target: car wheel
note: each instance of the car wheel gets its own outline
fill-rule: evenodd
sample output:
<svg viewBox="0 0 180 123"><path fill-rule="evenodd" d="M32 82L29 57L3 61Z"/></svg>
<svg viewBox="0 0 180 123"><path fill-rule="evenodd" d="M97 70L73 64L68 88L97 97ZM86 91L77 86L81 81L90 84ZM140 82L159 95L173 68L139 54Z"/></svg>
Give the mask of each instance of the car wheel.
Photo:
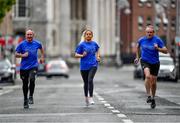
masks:
<svg viewBox="0 0 180 123"><path fill-rule="evenodd" d="M52 76L51 75L47 75L46 78L52 78Z"/></svg>
<svg viewBox="0 0 180 123"><path fill-rule="evenodd" d="M177 78L173 79L174 80L172 81L177 83L178 82L178 78L176 77Z"/></svg>
<svg viewBox="0 0 180 123"><path fill-rule="evenodd" d="M69 77L69 75L64 75L64 76L67 80Z"/></svg>

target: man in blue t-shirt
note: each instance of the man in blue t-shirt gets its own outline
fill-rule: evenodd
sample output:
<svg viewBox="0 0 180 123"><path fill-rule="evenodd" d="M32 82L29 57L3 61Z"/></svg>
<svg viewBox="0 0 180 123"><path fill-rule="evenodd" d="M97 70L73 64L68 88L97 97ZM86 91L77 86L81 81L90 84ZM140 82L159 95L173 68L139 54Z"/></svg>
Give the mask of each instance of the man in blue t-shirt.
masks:
<svg viewBox="0 0 180 123"><path fill-rule="evenodd" d="M156 85L157 77L160 65L159 58L159 52L165 53L165 55L168 51L163 42L158 36L154 35L154 28L152 25L148 25L150 26L147 26L145 32L146 32L146 36L140 38L137 43L137 49L135 63L137 64L141 58L141 64L145 77L145 85L148 98L147 99L147 103L151 103L151 108L155 108L156 106L155 99L154 99L156 91ZM141 53L141 56L140 55Z"/></svg>
<svg viewBox="0 0 180 123"><path fill-rule="evenodd" d="M35 86L35 77L37 73L38 65L38 49L40 49L41 53L40 63L44 63L44 50L40 42L36 40L32 39L34 38L34 32L31 30L27 30L26 33L26 39L23 41L17 46L15 54L16 58L21 58L20 75L21 78L23 83L22 90L23 88L24 100L24 108L29 108L29 104L33 104L34 103L33 99L33 95ZM28 96L28 87L29 89L29 99ZM29 88L28 86L29 84Z"/></svg>

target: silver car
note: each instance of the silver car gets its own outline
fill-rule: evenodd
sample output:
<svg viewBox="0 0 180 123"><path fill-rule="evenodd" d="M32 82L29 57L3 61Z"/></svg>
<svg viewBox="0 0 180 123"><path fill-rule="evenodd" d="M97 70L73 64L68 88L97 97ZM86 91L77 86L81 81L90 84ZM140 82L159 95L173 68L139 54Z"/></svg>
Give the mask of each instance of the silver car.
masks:
<svg viewBox="0 0 180 123"><path fill-rule="evenodd" d="M175 70L177 70L174 63L173 59L170 57L161 57L159 58L160 62L160 70L159 68L158 78L169 79L173 80L173 81L177 82L178 78L177 77L177 71Z"/></svg>
<svg viewBox="0 0 180 123"><path fill-rule="evenodd" d="M16 78L16 69L15 65L11 63L8 59L1 59L0 62L0 81L3 82L10 82L14 83Z"/></svg>
<svg viewBox="0 0 180 123"><path fill-rule="evenodd" d="M168 79L169 81L169 79L173 81L177 82L178 79L177 74L177 70L173 60L171 56L169 55L171 54L167 54L159 53L160 66L158 75L158 79L162 79L166 80ZM135 80L137 78L143 78L144 80L144 74L143 72L140 64L136 65L135 66L134 72L134 76Z"/></svg>
<svg viewBox="0 0 180 123"><path fill-rule="evenodd" d="M47 62L46 67L46 76L47 78L51 78L53 76L64 76L66 78L70 77L69 76L69 68L66 62L62 59L53 59L55 60L51 60Z"/></svg>

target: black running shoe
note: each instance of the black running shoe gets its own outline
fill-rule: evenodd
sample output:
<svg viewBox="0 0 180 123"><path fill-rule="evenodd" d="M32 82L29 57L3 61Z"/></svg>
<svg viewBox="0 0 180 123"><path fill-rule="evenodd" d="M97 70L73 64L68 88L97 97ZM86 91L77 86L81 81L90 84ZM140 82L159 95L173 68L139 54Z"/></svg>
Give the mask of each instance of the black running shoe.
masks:
<svg viewBox="0 0 180 123"><path fill-rule="evenodd" d="M155 99L152 99L151 102L151 107L153 110L156 106Z"/></svg>
<svg viewBox="0 0 180 123"><path fill-rule="evenodd" d="M24 103L24 109L28 109L29 107L29 105L28 100L25 100Z"/></svg>
<svg viewBox="0 0 180 123"><path fill-rule="evenodd" d="M151 103L152 99L151 100L151 96L148 96L147 100L146 101L147 103Z"/></svg>
<svg viewBox="0 0 180 123"><path fill-rule="evenodd" d="M29 99L29 104L34 104L34 101L32 96L30 96Z"/></svg>

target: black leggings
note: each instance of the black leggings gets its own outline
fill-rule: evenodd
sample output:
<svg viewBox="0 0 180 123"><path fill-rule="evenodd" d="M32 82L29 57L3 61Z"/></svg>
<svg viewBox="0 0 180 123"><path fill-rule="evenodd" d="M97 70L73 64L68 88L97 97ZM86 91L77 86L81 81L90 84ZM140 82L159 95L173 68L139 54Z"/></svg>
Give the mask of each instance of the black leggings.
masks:
<svg viewBox="0 0 180 123"><path fill-rule="evenodd" d="M93 98L93 90L94 86L93 83L93 79L97 70L97 67L92 67L91 69L87 70L81 70L81 75L83 79L84 83L84 93L85 97L88 97L88 91L91 98L92 96Z"/></svg>
<svg viewBox="0 0 180 123"><path fill-rule="evenodd" d="M22 90L23 88L24 100L27 100L28 91L28 87L30 91L29 96L33 96L35 85L35 80L37 72L37 68L31 68L33 69L25 70L20 70L20 76L22 80L23 83Z"/></svg>

